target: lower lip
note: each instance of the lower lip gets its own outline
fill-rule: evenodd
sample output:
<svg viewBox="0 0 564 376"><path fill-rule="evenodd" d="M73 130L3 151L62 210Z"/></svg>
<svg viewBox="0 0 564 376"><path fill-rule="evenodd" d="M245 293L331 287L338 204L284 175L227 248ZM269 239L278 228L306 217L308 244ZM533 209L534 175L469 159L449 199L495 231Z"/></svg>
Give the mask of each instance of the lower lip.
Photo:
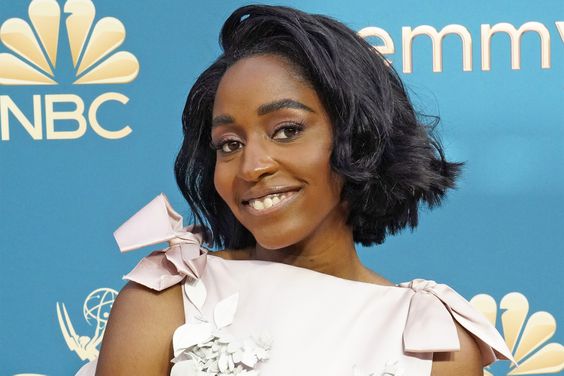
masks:
<svg viewBox="0 0 564 376"><path fill-rule="evenodd" d="M301 193L301 188L300 190L287 192L284 193L287 197L282 201L277 204L270 207L266 209L258 210L254 208L249 204L243 204L244 208L251 214L255 216L262 216L267 215L282 209L286 207L294 201Z"/></svg>

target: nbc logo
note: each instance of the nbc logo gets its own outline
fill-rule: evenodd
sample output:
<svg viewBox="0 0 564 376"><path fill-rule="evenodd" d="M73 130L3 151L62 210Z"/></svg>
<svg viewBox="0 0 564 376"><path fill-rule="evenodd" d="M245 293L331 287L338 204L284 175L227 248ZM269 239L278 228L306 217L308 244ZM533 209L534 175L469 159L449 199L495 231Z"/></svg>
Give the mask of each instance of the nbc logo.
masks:
<svg viewBox="0 0 564 376"><path fill-rule="evenodd" d="M95 22L96 9L92 0L67 0L64 5L66 36L74 69L73 85L114 84L125 84L133 81L139 73L139 62L132 53L125 51L116 51L125 40L126 32L123 23L114 17L104 17ZM31 0L28 9L29 22L19 18L10 18L3 22L0 28L0 42L12 52L0 53L0 86L57 85L57 60L62 19L61 8L57 0ZM89 126L100 136L107 139L117 139L125 137L133 130L127 125L118 130L105 129L97 120L97 113L100 106L109 101L117 101L124 105L130 100L127 96L114 92L100 94L88 107L80 96L73 94L60 94L34 95L32 100L33 114L32 120L17 106L12 97L0 94L0 121L1 141L10 140L10 114L17 119L33 140L48 139L75 139L83 136ZM63 131L56 129L56 120L74 120L77 124L76 129ZM74 105L74 111L55 111L54 106L60 104ZM45 116L45 133L42 125L43 115Z"/></svg>
<svg viewBox="0 0 564 376"><path fill-rule="evenodd" d="M564 368L564 346L556 342L546 343L552 338L556 331L556 320L550 313L542 311L534 312L529 317L529 302L525 296L517 292L513 292L504 296L500 302L502 332L506 343L511 351L518 366L512 366L506 375L535 375L560 373ZM480 294L472 298L470 303L477 309L495 326L498 313L498 306L494 298L486 294ZM487 367L484 371L484 376L495 376Z"/></svg>
<svg viewBox="0 0 564 376"><path fill-rule="evenodd" d="M92 28L96 10L91 0L68 0L64 6L64 12L70 14L66 19L67 35L77 79L73 84L105 84L128 83L135 79L139 71L139 63L132 53L124 51L113 53L125 40L125 27L118 19L111 17L101 18ZM0 53L0 85L48 85L56 84L54 70L56 66L61 15L61 9L56 0L32 0L27 11L33 27L27 21L17 18L12 18L5 21L0 28L0 39L4 45L19 56L8 53ZM39 38L35 37L33 29Z"/></svg>

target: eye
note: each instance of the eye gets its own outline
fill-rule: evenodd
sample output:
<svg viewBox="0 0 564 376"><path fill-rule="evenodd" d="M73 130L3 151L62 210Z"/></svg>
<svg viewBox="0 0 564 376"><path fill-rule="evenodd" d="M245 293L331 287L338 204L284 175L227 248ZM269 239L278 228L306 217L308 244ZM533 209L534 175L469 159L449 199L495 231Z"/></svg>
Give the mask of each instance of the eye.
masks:
<svg viewBox="0 0 564 376"><path fill-rule="evenodd" d="M242 147L242 143L236 140L229 140L229 139L214 145L212 143L212 148L224 154L229 154L233 152Z"/></svg>
<svg viewBox="0 0 564 376"><path fill-rule="evenodd" d="M284 125L276 130L272 138L276 140L286 140L294 138L300 133L301 133L304 127L303 124L295 123Z"/></svg>

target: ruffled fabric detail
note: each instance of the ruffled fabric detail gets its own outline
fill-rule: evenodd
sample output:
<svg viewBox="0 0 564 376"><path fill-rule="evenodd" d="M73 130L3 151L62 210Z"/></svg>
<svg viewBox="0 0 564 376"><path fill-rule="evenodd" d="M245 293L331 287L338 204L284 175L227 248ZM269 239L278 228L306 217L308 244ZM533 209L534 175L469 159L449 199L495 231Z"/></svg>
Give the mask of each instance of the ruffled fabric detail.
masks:
<svg viewBox="0 0 564 376"><path fill-rule="evenodd" d="M431 280L416 279L409 282L402 283L398 286L412 289L415 293L411 299L406 323L403 335L404 351L414 353L443 352L459 351L460 347L455 320L476 338L480 349L484 366L492 363L498 359L514 360L505 342L498 332L487 320L482 314L477 311L461 296L448 286L444 284L439 284Z"/></svg>
<svg viewBox="0 0 564 376"><path fill-rule="evenodd" d="M202 240L201 233L193 232L196 228L192 226L183 227L183 217L173 209L165 195L161 193L118 228L113 234L121 252L127 252L139 248L164 242L169 242L168 247L155 251L140 261L134 269L123 278L143 285L157 291L161 291L174 285L187 278L185 293L192 303L200 310L205 301L206 295L205 287L200 279L206 267L207 250L201 246Z"/></svg>

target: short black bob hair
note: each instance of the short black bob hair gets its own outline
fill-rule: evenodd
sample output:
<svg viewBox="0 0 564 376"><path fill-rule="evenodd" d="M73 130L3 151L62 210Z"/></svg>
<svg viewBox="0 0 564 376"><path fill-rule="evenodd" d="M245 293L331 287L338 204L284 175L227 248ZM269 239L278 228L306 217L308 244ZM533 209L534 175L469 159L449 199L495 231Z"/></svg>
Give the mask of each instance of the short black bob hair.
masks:
<svg viewBox="0 0 564 376"><path fill-rule="evenodd" d="M432 207L438 205L448 188L452 188L463 163L447 163L440 142L431 134L437 119L431 124L424 124L412 105L397 73L373 47L345 25L326 16L310 14L288 7L260 5L248 5L235 10L226 21L221 30L220 43L224 52L199 77L190 91L182 116L184 139L175 163L175 174L178 186L190 206L196 223L207 228L206 241L213 246L237 249L253 246L257 243L251 233L239 223L214 187L215 152L210 148L212 112L215 94L220 80L228 68L240 59L259 54L273 54L287 59L316 91L332 121L333 133L333 148L330 161L333 170L345 179L341 199L348 202L350 210L346 223L352 226L354 241L366 246L383 242L387 234L395 234L407 226L414 228L418 222L418 206L421 201Z"/></svg>

